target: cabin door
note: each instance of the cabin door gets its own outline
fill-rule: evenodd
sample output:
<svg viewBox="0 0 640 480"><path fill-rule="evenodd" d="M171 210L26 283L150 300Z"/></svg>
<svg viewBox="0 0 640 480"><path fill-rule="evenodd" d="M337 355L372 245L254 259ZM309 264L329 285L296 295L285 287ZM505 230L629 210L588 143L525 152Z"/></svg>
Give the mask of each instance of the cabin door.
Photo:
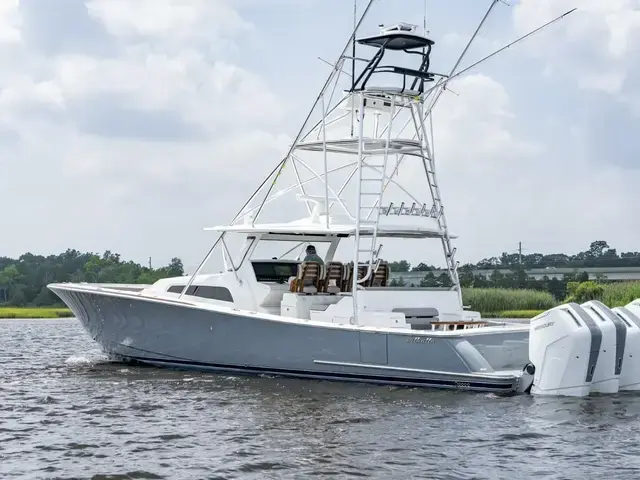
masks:
<svg viewBox="0 0 640 480"><path fill-rule="evenodd" d="M362 363L371 364L386 365L388 362L388 335L385 333L359 332L360 360Z"/></svg>

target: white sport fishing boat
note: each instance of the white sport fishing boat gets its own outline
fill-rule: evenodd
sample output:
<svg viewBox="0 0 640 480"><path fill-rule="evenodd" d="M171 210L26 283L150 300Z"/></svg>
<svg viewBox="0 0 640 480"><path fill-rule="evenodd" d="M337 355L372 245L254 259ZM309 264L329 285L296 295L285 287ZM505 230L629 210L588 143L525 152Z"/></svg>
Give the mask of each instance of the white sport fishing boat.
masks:
<svg viewBox="0 0 640 480"><path fill-rule="evenodd" d="M579 394L600 388L606 391L640 383L640 378L622 381L620 359L598 354L599 344L620 340L623 329L639 332L640 303L616 313L599 304L561 306L533 320L531 326L487 321L463 307L452 236L448 227L437 177L433 145L432 110L449 81L464 70L443 75L431 71L430 56L434 42L412 25L399 23L358 39L356 35L373 1L366 8L288 153L229 224L208 229L221 234L193 276L163 279L150 286L75 284L48 285L69 307L95 341L113 358L158 366L243 374L258 374L508 393L522 392ZM438 245L449 274L451 287L433 288L390 287L388 264L380 257L384 241L425 249ZM216 250L220 250L225 270L214 274L202 273ZM309 244L323 251L323 257L301 258ZM228 236L242 236L242 244L234 254ZM564 355L569 351L585 358L579 361ZM601 314L609 329L598 329ZM280 255L257 253L264 248ZM362 57L354 55L358 44ZM351 75L343 72L351 63ZM640 361L640 352L630 361Z"/></svg>

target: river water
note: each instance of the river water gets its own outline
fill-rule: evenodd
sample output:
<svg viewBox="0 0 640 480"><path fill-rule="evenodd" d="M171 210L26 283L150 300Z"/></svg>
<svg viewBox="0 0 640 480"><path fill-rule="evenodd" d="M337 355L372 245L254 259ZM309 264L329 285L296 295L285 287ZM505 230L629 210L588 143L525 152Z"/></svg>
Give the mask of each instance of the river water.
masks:
<svg viewBox="0 0 640 480"><path fill-rule="evenodd" d="M54 320L0 320L0 479L59 479L82 478L105 479L306 479L310 478L443 479L596 479L640 479L640 394L567 399L524 396L502 398L491 395L272 378L232 377L109 364L74 319Z"/></svg>

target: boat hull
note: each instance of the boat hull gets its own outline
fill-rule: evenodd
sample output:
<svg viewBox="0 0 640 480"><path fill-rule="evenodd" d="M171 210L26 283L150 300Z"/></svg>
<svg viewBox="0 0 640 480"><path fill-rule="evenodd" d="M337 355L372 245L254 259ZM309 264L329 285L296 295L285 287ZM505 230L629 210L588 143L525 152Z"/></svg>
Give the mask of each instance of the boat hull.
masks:
<svg viewBox="0 0 640 480"><path fill-rule="evenodd" d="M170 299L150 298L133 294L65 284L49 286L70 308L94 341L110 356L157 366L239 374L258 374L399 385L511 393L518 390L521 370L528 361L528 330L516 329L510 332L464 335L433 335L419 331L393 331L344 325L331 325L287 319L251 312L179 302Z"/></svg>

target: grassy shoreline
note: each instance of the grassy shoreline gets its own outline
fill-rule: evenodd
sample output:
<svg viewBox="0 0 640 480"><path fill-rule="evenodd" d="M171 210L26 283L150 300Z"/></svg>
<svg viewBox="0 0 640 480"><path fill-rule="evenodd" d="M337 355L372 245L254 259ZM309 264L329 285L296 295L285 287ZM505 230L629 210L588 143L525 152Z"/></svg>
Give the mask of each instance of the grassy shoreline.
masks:
<svg viewBox="0 0 640 480"><path fill-rule="evenodd" d="M65 308L37 307L0 307L0 319L49 319L73 317L73 313L69 309ZM482 318L503 318L526 319L533 318L544 310L512 310L500 312L482 313Z"/></svg>
<svg viewBox="0 0 640 480"><path fill-rule="evenodd" d="M73 313L68 308L46 307L0 307L0 319L49 319L73 317Z"/></svg>

